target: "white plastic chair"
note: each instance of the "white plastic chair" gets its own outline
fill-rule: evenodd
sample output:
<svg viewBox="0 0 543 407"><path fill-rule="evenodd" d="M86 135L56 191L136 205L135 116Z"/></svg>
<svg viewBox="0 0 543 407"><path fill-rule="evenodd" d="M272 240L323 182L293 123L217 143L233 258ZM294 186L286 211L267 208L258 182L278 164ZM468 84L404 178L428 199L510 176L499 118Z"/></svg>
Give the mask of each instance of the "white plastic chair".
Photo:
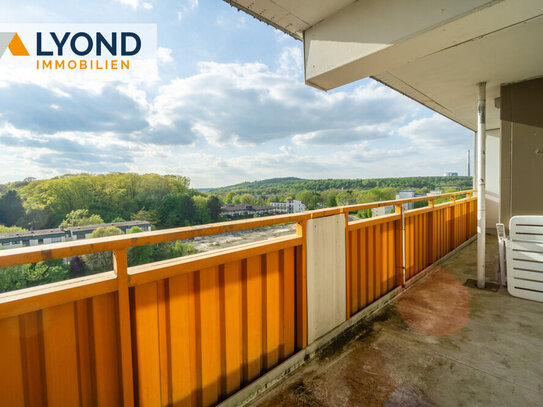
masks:
<svg viewBox="0 0 543 407"><path fill-rule="evenodd" d="M543 302L543 216L515 216L510 219L509 238L505 238L505 232L502 224L497 225L499 241L501 245L505 245L505 267L502 261L504 255L500 252L500 266L502 279L502 283L507 279L507 288L509 293L513 296ZM499 248L502 253L504 248ZM506 269L506 277L503 275Z"/></svg>

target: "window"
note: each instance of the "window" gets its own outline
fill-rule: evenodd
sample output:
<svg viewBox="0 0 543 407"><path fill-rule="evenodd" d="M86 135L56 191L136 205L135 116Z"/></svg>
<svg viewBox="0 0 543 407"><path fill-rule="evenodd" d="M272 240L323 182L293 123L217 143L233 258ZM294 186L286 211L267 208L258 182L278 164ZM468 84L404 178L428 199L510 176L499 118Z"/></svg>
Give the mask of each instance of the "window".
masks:
<svg viewBox="0 0 543 407"><path fill-rule="evenodd" d="M24 247L26 247L30 246L30 241L28 240L23 240L22 243Z"/></svg>
<svg viewBox="0 0 543 407"><path fill-rule="evenodd" d="M2 242L2 246L7 246L11 244L8 242Z"/></svg>
<svg viewBox="0 0 543 407"><path fill-rule="evenodd" d="M80 240L85 239L85 234L79 234L75 235L77 236L76 240Z"/></svg>
<svg viewBox="0 0 543 407"><path fill-rule="evenodd" d="M62 241L62 238L60 237L53 237L51 240L52 243L57 243Z"/></svg>
<svg viewBox="0 0 543 407"><path fill-rule="evenodd" d="M38 244L40 245L44 243L44 239L38 239Z"/></svg>

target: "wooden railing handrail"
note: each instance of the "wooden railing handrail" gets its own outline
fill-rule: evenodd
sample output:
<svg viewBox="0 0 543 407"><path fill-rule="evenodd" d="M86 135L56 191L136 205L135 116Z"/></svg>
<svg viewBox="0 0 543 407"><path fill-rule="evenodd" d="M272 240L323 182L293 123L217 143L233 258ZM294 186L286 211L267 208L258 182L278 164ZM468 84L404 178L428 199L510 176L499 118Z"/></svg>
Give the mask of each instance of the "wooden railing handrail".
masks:
<svg viewBox="0 0 543 407"><path fill-rule="evenodd" d="M152 231L93 239L59 243L4 250L0 250L0 268L18 265L69 257L91 253L111 251L146 245L199 237L293 222L300 223L309 219L387 206L396 206L411 202L432 201L438 199L473 194L476 190L461 191L437 195L367 203L320 209L297 213L216 223Z"/></svg>

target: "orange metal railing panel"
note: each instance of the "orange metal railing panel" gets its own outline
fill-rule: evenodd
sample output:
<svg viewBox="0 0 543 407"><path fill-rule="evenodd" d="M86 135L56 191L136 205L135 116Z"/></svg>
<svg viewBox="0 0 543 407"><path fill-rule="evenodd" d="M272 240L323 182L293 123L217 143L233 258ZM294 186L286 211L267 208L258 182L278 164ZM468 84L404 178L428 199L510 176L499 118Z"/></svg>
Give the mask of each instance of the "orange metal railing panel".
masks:
<svg viewBox="0 0 543 407"><path fill-rule="evenodd" d="M132 322L137 405L212 405L225 398L279 363L294 353L296 332L295 306L296 247L290 247L186 274L137 286L131 288Z"/></svg>
<svg viewBox="0 0 543 407"><path fill-rule="evenodd" d="M117 406L122 403L118 351L118 326L116 320L116 301L114 293L97 296L91 299L70 302L17 316L0 320L0 374L2 390L1 404L12 406L27 405L32 406L55 405L88 405Z"/></svg>
<svg viewBox="0 0 543 407"><path fill-rule="evenodd" d="M402 283L402 236L400 215L397 214L348 223L346 239L348 306L348 315L352 315L390 291ZM474 235L476 228L476 198L469 198L444 204L405 212L405 280L410 279Z"/></svg>
<svg viewBox="0 0 543 407"><path fill-rule="evenodd" d="M397 280L398 234L402 232L398 226L398 216L392 215L376 219L370 219L349 225L347 232L347 273L349 296L349 315L352 315L390 291L397 285Z"/></svg>

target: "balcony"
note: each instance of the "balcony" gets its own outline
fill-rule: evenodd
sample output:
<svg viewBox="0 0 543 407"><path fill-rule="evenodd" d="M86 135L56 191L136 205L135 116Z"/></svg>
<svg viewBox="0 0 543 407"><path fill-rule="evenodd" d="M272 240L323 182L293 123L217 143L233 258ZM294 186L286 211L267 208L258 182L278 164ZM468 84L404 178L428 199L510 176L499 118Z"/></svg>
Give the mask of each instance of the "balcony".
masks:
<svg viewBox="0 0 543 407"><path fill-rule="evenodd" d="M370 312L400 294L428 271L429 266L474 237L476 201L472 190L443 195L357 205L269 217L9 250L0 252L0 267L112 250L114 258L113 271L0 295L0 399L4 405L119 405L132 406L237 404L296 367ZM297 223L297 234L134 267L127 267L127 248L290 222ZM396 213L362 220L349 221L348 213L389 205L395 205ZM408 318L416 318L421 306L412 296L418 288L399 297ZM428 206L404 212L404 203L426 201ZM460 284L451 279L445 288L446 295L456 295ZM389 311L382 318L382 325L399 323L398 317ZM428 310L443 300L443 296L428 297ZM432 277L421 283L421 290L431 281ZM443 315L438 307L434 312Z"/></svg>
<svg viewBox="0 0 543 407"><path fill-rule="evenodd" d="M472 242L445 260L431 267L430 274L373 315L368 316L321 352L310 362L254 402L255 406L383 406L540 406L543 390L542 363L543 329L540 322L543 304L511 297L503 287L497 292L486 292L462 285L467 279L476 277L476 242ZM498 245L495 237L487 236L487 268L491 273L498 268Z"/></svg>

